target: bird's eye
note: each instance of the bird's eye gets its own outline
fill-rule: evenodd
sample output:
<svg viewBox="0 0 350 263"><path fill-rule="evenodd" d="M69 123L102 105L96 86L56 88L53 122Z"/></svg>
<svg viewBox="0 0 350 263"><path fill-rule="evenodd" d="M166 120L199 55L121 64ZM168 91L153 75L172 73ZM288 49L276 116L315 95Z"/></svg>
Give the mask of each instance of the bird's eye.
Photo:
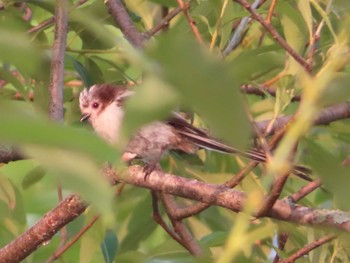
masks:
<svg viewBox="0 0 350 263"><path fill-rule="evenodd" d="M100 105L96 102L92 104L93 109L94 108L98 108L99 106Z"/></svg>

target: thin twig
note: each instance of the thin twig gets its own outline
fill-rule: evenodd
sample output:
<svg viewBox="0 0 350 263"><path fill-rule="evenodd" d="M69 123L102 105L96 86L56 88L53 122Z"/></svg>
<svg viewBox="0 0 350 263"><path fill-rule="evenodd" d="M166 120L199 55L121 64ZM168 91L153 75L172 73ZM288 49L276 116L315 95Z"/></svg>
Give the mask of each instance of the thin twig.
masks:
<svg viewBox="0 0 350 263"><path fill-rule="evenodd" d="M297 202L306 196L310 193L319 188L322 184L323 183L319 180L314 180L316 181L311 182L304 186L298 191L293 194L288 198L290 198L292 202Z"/></svg>
<svg viewBox="0 0 350 263"><path fill-rule="evenodd" d="M146 34L147 38L149 38L153 36L161 30L169 25L169 22L177 15L182 11L181 7L177 7L170 12L163 18L162 19L156 26L149 30Z"/></svg>
<svg viewBox="0 0 350 263"><path fill-rule="evenodd" d="M78 196L73 194L68 197L49 212L24 233L8 244L0 249L0 262L20 262L28 256L34 251L48 241L63 227L73 220L77 218L80 214L84 212L87 206Z"/></svg>
<svg viewBox="0 0 350 263"><path fill-rule="evenodd" d="M165 222L162 217L159 211L158 200L158 193L155 191L151 191L152 199L153 217L153 218L168 234L172 238L186 249L188 248L183 244L181 240L177 235L177 234L172 231Z"/></svg>
<svg viewBox="0 0 350 263"><path fill-rule="evenodd" d="M177 0L179 6L182 10L183 13L191 28L196 38L199 43L200 44L204 43L203 42L202 38L200 34L197 26L195 21L193 20L188 11L190 7L190 4L186 2L186 3L181 0Z"/></svg>
<svg viewBox="0 0 350 263"><path fill-rule="evenodd" d="M276 96L276 88L274 88L267 86L255 86L248 84L246 85L242 85L240 88L241 92L248 94L253 94L259 96L265 97L268 94L274 97ZM301 99L301 97L297 95L296 95L291 98L292 103L293 102L299 102ZM286 94L288 91L287 89Z"/></svg>
<svg viewBox="0 0 350 263"><path fill-rule="evenodd" d="M279 176L273 184L269 194L267 198L263 204L261 208L260 206L258 213L257 211L257 217L265 216L271 210L278 199L280 195L289 176L289 173Z"/></svg>
<svg viewBox="0 0 350 263"><path fill-rule="evenodd" d="M79 240L81 236L87 232L94 224L99 218L101 216L97 215L96 215L82 228L79 231L74 237L63 246L59 247L59 249L54 252L52 256L45 261L45 263L49 263L53 262L57 259L62 256L62 254L68 250L71 246Z"/></svg>
<svg viewBox="0 0 350 263"><path fill-rule="evenodd" d="M219 30L222 24L222 20L228 3L228 0L224 0L224 2L223 2L219 17L218 18L215 26L215 30L212 36L211 42L210 45L210 49L213 49L215 45Z"/></svg>
<svg viewBox="0 0 350 263"><path fill-rule="evenodd" d="M277 30L264 20L262 16L258 14L246 0L234 0L238 3L242 5L245 9L251 13L252 17L260 23L271 35L295 60L308 72L310 71L310 66L304 58L298 54L295 50L291 48L287 42L278 34Z"/></svg>
<svg viewBox="0 0 350 263"><path fill-rule="evenodd" d="M283 251L285 247L285 245L288 239L289 235L287 232L283 232L278 235L278 246L279 250ZM279 259L280 259L278 254L277 252L274 258L273 263L278 263Z"/></svg>
<svg viewBox="0 0 350 263"><path fill-rule="evenodd" d="M298 259L304 256L309 253L309 252L322 245L331 241L336 238L336 235L331 234L316 240L309 244L305 246L301 249L296 252L291 256L286 259L278 261L280 262L278 263L292 263L296 261Z"/></svg>
<svg viewBox="0 0 350 263"><path fill-rule="evenodd" d="M270 24L271 22L271 21L273 14L275 8L277 3L277 0L272 0L269 8L267 17L266 18L266 22Z"/></svg>
<svg viewBox="0 0 350 263"><path fill-rule="evenodd" d="M248 31L250 22L251 22L251 18L249 17L243 17L237 26L225 49L222 53L222 56L225 57L229 55L242 41L244 37ZM251 7L252 9L256 9L260 6L261 2L260 0L255 0Z"/></svg>
<svg viewBox="0 0 350 263"><path fill-rule="evenodd" d="M26 32L30 34L31 34L46 28L54 24L55 19L54 16L51 17L43 21L39 24L38 25L31 28Z"/></svg>
<svg viewBox="0 0 350 263"><path fill-rule="evenodd" d="M31 34L44 29L54 24L55 20L55 17L53 16L43 21L36 26L33 27L28 30L27 33ZM68 11L70 11L80 6L86 2L88 1L86 0L80 0Z"/></svg>
<svg viewBox="0 0 350 263"><path fill-rule="evenodd" d="M203 251L202 249L196 240L190 232L187 226L180 220L174 219L174 214L177 210L178 207L172 196L164 193L160 193L160 197L168 215L168 216L172 223L175 231L180 238L181 242L180 244L187 248L191 254L197 257L203 256Z"/></svg>

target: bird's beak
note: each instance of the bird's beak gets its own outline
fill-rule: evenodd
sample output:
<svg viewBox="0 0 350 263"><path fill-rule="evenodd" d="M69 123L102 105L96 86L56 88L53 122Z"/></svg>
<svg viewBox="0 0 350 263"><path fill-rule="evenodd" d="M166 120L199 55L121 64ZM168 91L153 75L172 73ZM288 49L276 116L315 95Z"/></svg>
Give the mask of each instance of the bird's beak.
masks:
<svg viewBox="0 0 350 263"><path fill-rule="evenodd" d="M83 115L80 120L80 122L86 121L86 120L90 118L91 114L87 113L88 114L83 114Z"/></svg>

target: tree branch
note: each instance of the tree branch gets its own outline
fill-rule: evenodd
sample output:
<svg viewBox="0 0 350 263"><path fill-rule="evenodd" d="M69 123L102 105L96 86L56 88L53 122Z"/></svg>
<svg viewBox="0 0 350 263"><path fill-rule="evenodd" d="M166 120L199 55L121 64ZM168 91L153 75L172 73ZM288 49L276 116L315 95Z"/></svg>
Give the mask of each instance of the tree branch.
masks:
<svg viewBox="0 0 350 263"><path fill-rule="evenodd" d="M104 169L104 175L112 182L122 181L129 184L186 198L213 205L224 207L235 212L239 212L243 211L246 198L245 193L221 186L206 183L191 179L176 176L158 171L154 171L147 180L144 180L144 175L143 168L139 166L130 166L126 172L119 176L112 169ZM40 245L49 240L64 226L83 213L87 205L75 195L71 195L49 212L32 227L20 236L0 250L0 262L17 262L23 259L39 247ZM265 216L275 219L304 225L329 227L345 231L350 233L350 218L347 212L336 210L329 210L315 209L303 206L291 204L287 201L277 200L275 204Z"/></svg>
<svg viewBox="0 0 350 263"><path fill-rule="evenodd" d="M337 237L334 235L328 235L326 236L321 238L305 246L301 249L299 250L287 259L279 261L279 263L292 263L296 261L299 258L307 254L312 250L326 243L331 241Z"/></svg>
<svg viewBox="0 0 350 263"><path fill-rule="evenodd" d="M24 233L8 244L0 250L0 262L14 263L19 262L28 256L43 244L48 241L63 227L76 218L82 213L84 212L87 206L78 196L73 194L74 195L69 196L43 217L34 225Z"/></svg>
<svg viewBox="0 0 350 263"><path fill-rule="evenodd" d="M250 12L253 18L259 22L271 35L295 60L296 61L308 72L309 72L311 68L307 61L288 45L288 43L278 34L277 30L266 21L264 20L262 16L258 14L250 4L245 0L234 0L238 3L243 6L246 10Z"/></svg>
<svg viewBox="0 0 350 263"><path fill-rule="evenodd" d="M130 17L122 1L120 0L107 0L106 4L109 10L109 12L116 22L127 40L135 47L138 48L142 48L143 44L143 43L146 39L145 35L144 35L137 30Z"/></svg>
<svg viewBox="0 0 350 263"><path fill-rule="evenodd" d="M23 159L23 157L22 155L16 147L12 146L4 145L0 145L0 163L8 163L12 161L15 161Z"/></svg>
<svg viewBox="0 0 350 263"><path fill-rule="evenodd" d="M63 96L64 74L64 62L66 46L66 39L68 22L67 21L68 16L67 9L67 4L66 0L57 0L55 11L55 37L53 46L51 68L51 73L49 90L50 94L50 103L49 114L51 119L55 121L63 121Z"/></svg>
<svg viewBox="0 0 350 263"><path fill-rule="evenodd" d="M151 38L153 36L162 29L169 25L169 22L177 15L182 11L181 7L177 7L170 12L154 27L147 32L146 33L147 38Z"/></svg>
<svg viewBox="0 0 350 263"><path fill-rule="evenodd" d="M328 124L332 122L348 118L350 117L350 102L347 102L335 105L334 105L320 110L319 114L314 121L314 125L323 125ZM280 117L275 120L267 135L275 134L275 131L283 127L292 119L293 115L287 115L289 116ZM263 121L255 123L256 127L262 132L266 131L267 128L271 121L272 120L266 120L268 121Z"/></svg>

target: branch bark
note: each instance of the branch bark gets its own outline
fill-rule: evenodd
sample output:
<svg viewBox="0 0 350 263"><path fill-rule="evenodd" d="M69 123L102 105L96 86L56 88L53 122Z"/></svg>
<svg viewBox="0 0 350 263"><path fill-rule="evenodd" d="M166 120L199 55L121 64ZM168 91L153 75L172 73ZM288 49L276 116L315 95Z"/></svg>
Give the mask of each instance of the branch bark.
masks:
<svg viewBox="0 0 350 263"><path fill-rule="evenodd" d="M314 121L314 125L325 125L338 120L345 119L350 117L350 102L343 103L327 107L321 110L320 110L319 114ZM280 129L288 123L293 117L293 115L287 115L289 116L280 117L275 120L267 135L271 135L275 133L276 130ZM263 133L267 128L271 121L272 120L266 120L268 121L263 121L255 123L256 127L259 131Z"/></svg>
<svg viewBox="0 0 350 263"><path fill-rule="evenodd" d="M56 4L55 15L55 37L53 46L51 68L51 74L49 91L50 93L50 103L49 114L51 119L55 121L63 121L63 96L64 74L64 62L66 47L66 39L68 23L67 20L68 19L67 4L66 0L57 0Z"/></svg>
<svg viewBox="0 0 350 263"><path fill-rule="evenodd" d="M78 196L73 194L74 195L69 196L43 217L33 226L20 236L4 247L0 251L0 262L13 263L17 263L24 259L46 242L50 240L60 229L76 218L82 213L84 212L87 206Z"/></svg>
<svg viewBox="0 0 350 263"><path fill-rule="evenodd" d="M8 163L12 161L15 161L23 159L23 157L19 150L16 147L12 146L4 145L0 145L0 163Z"/></svg>
<svg viewBox="0 0 350 263"><path fill-rule="evenodd" d="M107 0L106 4L109 10L109 12L116 22L127 40L131 43L134 47L142 49L143 45L143 43L146 39L146 36L139 32L133 23L122 1L120 0Z"/></svg>
<svg viewBox="0 0 350 263"><path fill-rule="evenodd" d="M113 182L121 181L128 184L182 197L213 205L220 206L236 212L241 212L244 208L246 197L245 193L231 189L227 187L210 184L165 173L158 171L154 171L145 182L143 168L139 166L131 166L121 175L117 175L112 169L106 169L103 174ZM71 195L63 201L55 208L50 211L33 226L20 236L0 250L0 262L17 262L22 260L44 243L49 240L64 226L84 212L87 206L77 195ZM315 209L303 206L292 204L283 200L277 200L272 208L265 216L279 220L290 222L303 225L327 227L345 231L350 233L350 216L345 212L337 210L333 210Z"/></svg>

